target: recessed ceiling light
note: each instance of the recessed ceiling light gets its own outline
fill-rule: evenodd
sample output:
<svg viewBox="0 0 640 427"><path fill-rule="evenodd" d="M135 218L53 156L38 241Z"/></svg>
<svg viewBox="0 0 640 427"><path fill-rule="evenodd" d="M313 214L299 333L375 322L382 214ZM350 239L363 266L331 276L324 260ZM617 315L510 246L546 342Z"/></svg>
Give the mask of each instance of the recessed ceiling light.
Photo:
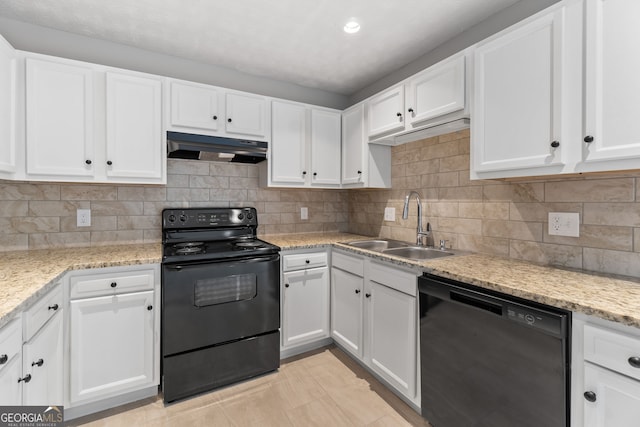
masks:
<svg viewBox="0 0 640 427"><path fill-rule="evenodd" d="M360 29L360 24L356 21L352 19L345 24L343 28L346 33L350 33L350 34L358 32Z"/></svg>

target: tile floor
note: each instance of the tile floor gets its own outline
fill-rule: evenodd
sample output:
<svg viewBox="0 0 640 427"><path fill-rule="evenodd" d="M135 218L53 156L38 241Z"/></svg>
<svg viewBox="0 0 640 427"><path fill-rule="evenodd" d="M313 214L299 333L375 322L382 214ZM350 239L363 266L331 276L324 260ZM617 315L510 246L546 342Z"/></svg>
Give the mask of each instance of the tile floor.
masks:
<svg viewBox="0 0 640 427"><path fill-rule="evenodd" d="M138 403L71 421L68 425L101 426L206 426L223 427L268 426L369 426L374 427L395 426L416 426L429 427L428 423L365 370L336 347L332 346L283 361L278 372L166 406L160 398L154 398Z"/></svg>

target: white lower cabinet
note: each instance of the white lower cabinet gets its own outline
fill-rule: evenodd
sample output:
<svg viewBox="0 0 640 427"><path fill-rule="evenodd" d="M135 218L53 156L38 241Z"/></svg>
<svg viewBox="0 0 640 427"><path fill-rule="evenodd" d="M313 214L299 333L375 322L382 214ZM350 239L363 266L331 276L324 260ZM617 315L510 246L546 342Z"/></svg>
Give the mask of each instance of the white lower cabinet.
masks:
<svg viewBox="0 0 640 427"><path fill-rule="evenodd" d="M584 377L586 393L593 393L593 402L586 400L585 394L584 415L584 427L638 427L640 420L640 381L635 380L587 362L584 367Z"/></svg>
<svg viewBox="0 0 640 427"><path fill-rule="evenodd" d="M13 405L20 405L22 402L22 382L18 380L22 378L22 324L21 319L16 319L3 327L0 331L0 406Z"/></svg>
<svg viewBox="0 0 640 427"><path fill-rule="evenodd" d="M23 345L22 357L23 373L23 405L63 405L63 385L64 381L63 356L63 314L60 312L55 314L39 332L29 341ZM24 380L28 377L29 381Z"/></svg>
<svg viewBox="0 0 640 427"><path fill-rule="evenodd" d="M323 340L330 336L329 327L329 275L327 251L316 252L283 254L282 261L283 268L282 283L282 349L286 350L316 343L324 344ZM301 351L305 351L309 348L305 347Z"/></svg>
<svg viewBox="0 0 640 427"><path fill-rule="evenodd" d="M335 342L362 362L380 378L415 405L419 406L417 387L417 327L416 274L402 269L379 263L363 256L334 251L332 258L332 304L331 308L332 336Z"/></svg>
<svg viewBox="0 0 640 427"><path fill-rule="evenodd" d="M573 318L572 347L572 427L637 427L640 419L640 329L580 314L574 313Z"/></svg>
<svg viewBox="0 0 640 427"><path fill-rule="evenodd" d="M413 398L416 392L416 297L399 291L369 279L367 293L371 294L368 298L367 315L369 343L369 366L398 390L408 397Z"/></svg>
<svg viewBox="0 0 640 427"><path fill-rule="evenodd" d="M331 274L331 334L334 340L342 346L343 348L359 358L363 358L363 308L362 293L364 286L364 279L360 276L341 269L333 264Z"/></svg>
<svg viewBox="0 0 640 427"><path fill-rule="evenodd" d="M159 381L159 312L160 308L159 293L159 272L156 266L125 267L90 270L71 273L68 278L69 309L68 344L69 348L67 406L73 409L69 412L72 418L156 394Z"/></svg>

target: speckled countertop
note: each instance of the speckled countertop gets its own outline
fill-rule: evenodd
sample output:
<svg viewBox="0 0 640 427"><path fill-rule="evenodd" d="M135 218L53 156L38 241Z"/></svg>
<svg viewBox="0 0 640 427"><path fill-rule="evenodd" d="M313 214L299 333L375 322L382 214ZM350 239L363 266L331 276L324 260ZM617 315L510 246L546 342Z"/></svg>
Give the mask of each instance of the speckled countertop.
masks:
<svg viewBox="0 0 640 427"><path fill-rule="evenodd" d="M56 284L58 280L66 271L83 269L142 264L151 264L161 262L161 244L146 244L144 245L126 245L60 249L6 252L0 256L0 327L6 324L21 312L29 307Z"/></svg>
<svg viewBox="0 0 640 427"><path fill-rule="evenodd" d="M546 304L599 317L640 328L640 279L631 279L562 269L481 254L467 254L424 261L414 261L347 246L340 242L372 238L346 233L302 233L287 235L268 235L259 237L279 246L284 250L311 248L332 245L343 250L366 255L401 266L423 271ZM28 307L51 288L65 272L71 270L161 262L161 244L151 244L51 250L43 251L25 251L5 253L0 258L0 328L20 312Z"/></svg>

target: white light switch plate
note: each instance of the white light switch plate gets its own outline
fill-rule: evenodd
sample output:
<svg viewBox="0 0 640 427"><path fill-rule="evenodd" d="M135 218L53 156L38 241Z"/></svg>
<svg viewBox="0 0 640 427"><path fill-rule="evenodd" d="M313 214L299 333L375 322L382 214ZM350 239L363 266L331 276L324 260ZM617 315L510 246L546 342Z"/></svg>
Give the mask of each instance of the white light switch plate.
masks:
<svg viewBox="0 0 640 427"><path fill-rule="evenodd" d="M548 234L553 235L575 237L579 237L579 213L566 213L550 212L548 219Z"/></svg>
<svg viewBox="0 0 640 427"><path fill-rule="evenodd" d="M89 209L77 209L77 227L86 227L91 226L91 210Z"/></svg>
<svg viewBox="0 0 640 427"><path fill-rule="evenodd" d="M300 211L301 219L302 220L307 220L308 218L308 208L306 207L301 207Z"/></svg>
<svg viewBox="0 0 640 427"><path fill-rule="evenodd" d="M395 221L395 208L393 207L385 207L384 214L384 220L387 221Z"/></svg>

